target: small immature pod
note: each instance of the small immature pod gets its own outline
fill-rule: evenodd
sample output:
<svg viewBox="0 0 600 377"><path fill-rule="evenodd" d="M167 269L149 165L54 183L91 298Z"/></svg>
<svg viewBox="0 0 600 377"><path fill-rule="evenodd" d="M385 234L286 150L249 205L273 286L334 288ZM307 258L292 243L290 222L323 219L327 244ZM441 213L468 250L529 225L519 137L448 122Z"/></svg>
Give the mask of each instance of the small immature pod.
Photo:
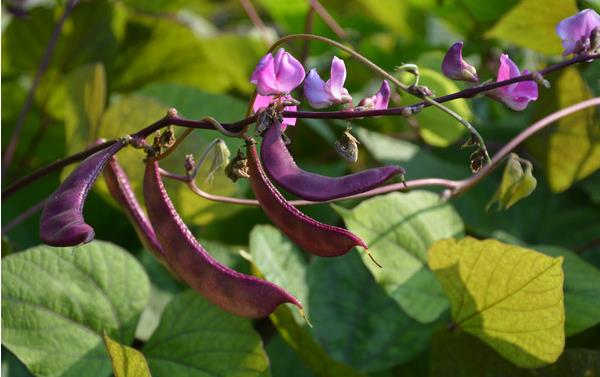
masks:
<svg viewBox="0 0 600 377"><path fill-rule="evenodd" d="M367 245L358 237L345 229L321 223L305 215L293 206L282 196L268 179L259 161L255 145L253 140L248 140L246 144L251 187L262 208L273 223L280 229L294 242L307 252L323 257L333 257L343 255L355 246L360 246L367 249Z"/></svg>
<svg viewBox="0 0 600 377"><path fill-rule="evenodd" d="M304 171L298 167L282 139L282 131L279 123L275 122L264 132L261 148L261 160L269 176L279 185L291 193L303 199L320 202L334 199L364 192L379 186L394 176L405 173L404 169L398 166L387 166L370 169L357 173L340 177L329 177Z"/></svg>
<svg viewBox="0 0 600 377"><path fill-rule="evenodd" d="M95 153L84 160L57 189L49 198L41 214L40 227L40 237L44 243L54 246L73 246L83 243L88 243L94 239L95 233L92 227L85 223L82 212L84 203L90 189L93 185L99 174L108 162L110 158L126 145L126 141L120 140L106 148Z"/></svg>
<svg viewBox="0 0 600 377"><path fill-rule="evenodd" d="M177 213L166 191L160 176L158 162L148 160L144 180L144 196L149 218L164 252L165 260L172 270L183 280L203 296L226 311L239 316L251 318L263 318L272 313L280 304L291 303L302 309L301 303L291 295L276 285L264 280L237 272L221 264L211 257L195 238Z"/></svg>
<svg viewBox="0 0 600 377"><path fill-rule="evenodd" d="M122 207L133 226L141 242L159 261L164 262L163 250L149 221L135 196L130 184L128 176L118 162L117 157L113 156L104 170L103 174L105 181L112 196L118 203Z"/></svg>

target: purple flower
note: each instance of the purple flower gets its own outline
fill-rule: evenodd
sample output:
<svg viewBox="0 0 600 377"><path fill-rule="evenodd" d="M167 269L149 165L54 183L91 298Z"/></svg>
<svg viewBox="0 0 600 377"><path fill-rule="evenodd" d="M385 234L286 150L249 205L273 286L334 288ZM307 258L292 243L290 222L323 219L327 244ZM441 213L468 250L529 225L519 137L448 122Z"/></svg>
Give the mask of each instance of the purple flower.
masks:
<svg viewBox="0 0 600 377"><path fill-rule="evenodd" d="M257 65L251 77L250 82L256 85L257 91L260 95L265 96L288 94L303 82L305 71L301 63L281 47L274 57L269 53L262 58Z"/></svg>
<svg viewBox="0 0 600 377"><path fill-rule="evenodd" d="M273 96L263 96L257 93L255 100L253 104L253 112L256 113L259 109L267 107L275 100ZM282 131L285 131L288 125L291 126L295 126L297 118L284 118L281 125ZM283 111L297 111L297 106L286 106ZM277 99L284 101L293 99L290 95L286 95Z"/></svg>
<svg viewBox="0 0 600 377"><path fill-rule="evenodd" d="M454 80L458 80L475 82L479 81L476 70L472 65L463 60L462 54L463 42L459 41L452 45L448 50L444 58L442 65L442 70L445 76Z"/></svg>
<svg viewBox="0 0 600 377"><path fill-rule="evenodd" d="M360 109L366 110L387 109L391 93L390 87L386 79L385 81L384 79L379 90L374 96L363 98L358 105Z"/></svg>
<svg viewBox="0 0 600 377"><path fill-rule="evenodd" d="M489 92L489 95L495 99L503 103L513 110L522 111L527 107L529 101L537 100L538 94L537 84L533 81L523 81L501 87ZM521 74L516 64L509 58L507 54L502 54L500 57L500 65L498 71L496 82L506 80L515 77L520 76ZM527 69L522 74L528 74Z"/></svg>
<svg viewBox="0 0 600 377"><path fill-rule="evenodd" d="M308 101L311 106L318 109L327 107L335 104L339 104L351 102L352 98L349 94L346 88L343 87L346 77L346 70L344 61L334 56L331 65L330 78L327 82L323 81L315 69L311 69L304 82L304 93Z"/></svg>
<svg viewBox="0 0 600 377"><path fill-rule="evenodd" d="M574 16L564 19L557 25L556 32L562 40L564 49L563 56L571 54L584 55L599 47L592 45L598 43L592 35L599 33L600 27L600 16L593 9L585 9Z"/></svg>

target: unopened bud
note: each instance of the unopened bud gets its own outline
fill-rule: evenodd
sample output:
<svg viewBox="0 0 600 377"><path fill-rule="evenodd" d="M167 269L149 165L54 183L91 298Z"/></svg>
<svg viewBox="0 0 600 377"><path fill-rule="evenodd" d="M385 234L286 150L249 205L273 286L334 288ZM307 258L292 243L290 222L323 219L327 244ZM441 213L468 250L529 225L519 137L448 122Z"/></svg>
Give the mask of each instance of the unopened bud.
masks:
<svg viewBox="0 0 600 377"><path fill-rule="evenodd" d="M209 172L205 181L210 182L214 179L214 175L216 172L226 168L229 163L229 158L231 154L226 143L222 139L218 139L214 146L213 153L213 157L209 171Z"/></svg>
<svg viewBox="0 0 600 377"><path fill-rule="evenodd" d="M409 93L410 93L420 98L429 97L433 96L433 92L427 87L423 85L411 85L408 89Z"/></svg>
<svg viewBox="0 0 600 377"><path fill-rule="evenodd" d="M463 59L462 54L463 42L457 42L449 48L444 58L442 65L442 71L446 77L456 80L475 82L479 81L475 67L474 67Z"/></svg>
<svg viewBox="0 0 600 377"><path fill-rule="evenodd" d="M186 154L185 158L184 167L189 177L190 176L191 176L196 166L195 160L193 154Z"/></svg>

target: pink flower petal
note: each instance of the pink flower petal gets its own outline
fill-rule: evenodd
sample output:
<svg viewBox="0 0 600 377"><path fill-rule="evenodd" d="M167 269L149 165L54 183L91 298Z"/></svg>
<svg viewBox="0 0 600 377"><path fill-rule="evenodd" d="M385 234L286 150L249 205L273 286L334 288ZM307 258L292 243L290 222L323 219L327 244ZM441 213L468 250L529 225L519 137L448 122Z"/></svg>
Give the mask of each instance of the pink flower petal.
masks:
<svg viewBox="0 0 600 377"><path fill-rule="evenodd" d="M342 90L345 82L346 76L346 70L344 61L334 56L332 60L330 72L330 78L327 83L329 90L331 94L338 102L342 102Z"/></svg>
<svg viewBox="0 0 600 377"><path fill-rule="evenodd" d="M326 84L321 78L314 67L310 71L304 81L304 93L310 105L315 108L319 109L327 107L331 105L332 103L331 95L330 94L326 87Z"/></svg>
<svg viewBox="0 0 600 377"><path fill-rule="evenodd" d="M585 40L590 38L593 30L600 27L600 16L593 9L585 9L577 14L561 21L557 26L556 31L560 38L561 38L564 49L563 55L568 55L576 52L577 42L584 42Z"/></svg>
<svg viewBox="0 0 600 377"><path fill-rule="evenodd" d="M521 111L525 109L530 101L538 100L538 91L537 84L533 81L524 81L501 87L489 93L491 97L498 100L514 110ZM507 54L502 54L500 57L500 65L499 67L496 81L503 81L521 75L517 65L509 58ZM525 75L529 71L524 71Z"/></svg>
<svg viewBox="0 0 600 377"><path fill-rule="evenodd" d="M391 90L389 84L387 80L383 80L382 84L378 92L376 93L374 103L374 109L388 109L389 100L391 95Z"/></svg>
<svg viewBox="0 0 600 377"><path fill-rule="evenodd" d="M270 103L274 101L274 96L263 96L257 93L255 100L253 104L253 112L255 113L259 111L260 109L268 107ZM295 118L283 118L282 127L283 132L288 126L295 126L297 119ZM288 106L283 110L288 111L297 111L297 106ZM291 96L286 96L281 99L291 99Z"/></svg>
<svg viewBox="0 0 600 377"><path fill-rule="evenodd" d="M281 93L289 93L302 83L305 75L305 71L301 63L290 54L280 49L275 58L275 73L277 85Z"/></svg>

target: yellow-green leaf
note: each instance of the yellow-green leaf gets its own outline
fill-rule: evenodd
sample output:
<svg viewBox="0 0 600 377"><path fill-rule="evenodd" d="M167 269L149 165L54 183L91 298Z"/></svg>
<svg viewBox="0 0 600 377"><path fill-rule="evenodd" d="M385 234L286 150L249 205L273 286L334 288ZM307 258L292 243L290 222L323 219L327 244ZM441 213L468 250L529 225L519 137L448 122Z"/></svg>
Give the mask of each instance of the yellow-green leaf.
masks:
<svg viewBox="0 0 600 377"><path fill-rule="evenodd" d="M105 109L106 103L106 76L104 67L101 62L80 67L68 74L65 80L65 92L66 96L65 113L65 128L66 144L69 152L77 152L84 148L96 139L99 135L99 127L102 115Z"/></svg>
<svg viewBox="0 0 600 377"><path fill-rule="evenodd" d="M531 139L528 145L533 153L542 163L547 173L550 187L555 192L561 192L566 190L575 182L587 177L600 168L600 123L593 107L578 112L563 118ZM554 111L588 99L592 97L589 89L576 68L568 68L562 72L558 79L553 84L554 96L549 96L544 100L542 108Z"/></svg>
<svg viewBox="0 0 600 377"><path fill-rule="evenodd" d="M499 209L507 209L520 200L530 195L535 189L537 185L537 181L532 173L533 168L532 164L528 161L520 159L517 154L511 153L504 171L501 183L488 205L488 209L493 203L497 203ZM525 164L525 169L522 168L521 162Z"/></svg>
<svg viewBox="0 0 600 377"><path fill-rule="evenodd" d="M498 38L512 43L518 46L532 49L538 52L548 54L559 54L563 51L561 41L555 31L557 24L562 20L568 17L575 15L578 11L575 0L546 0L541 2L538 0L523 0L510 10L505 16L500 19L492 29L484 35L489 38Z"/></svg>
<svg viewBox="0 0 600 377"><path fill-rule="evenodd" d="M485 341L504 357L521 367L535 367L555 362L563 351L565 336L564 328L565 320L563 285L562 257L553 258L532 250L491 240L482 241L467 237L461 240L442 240L433 245L429 252L429 265L440 281L450 300L452 318L455 325Z"/></svg>
<svg viewBox="0 0 600 377"><path fill-rule="evenodd" d="M103 335L105 347L110 355L113 372L116 377L151 377L151 375L144 355L139 351L133 348L123 345L112 339L106 334Z"/></svg>

